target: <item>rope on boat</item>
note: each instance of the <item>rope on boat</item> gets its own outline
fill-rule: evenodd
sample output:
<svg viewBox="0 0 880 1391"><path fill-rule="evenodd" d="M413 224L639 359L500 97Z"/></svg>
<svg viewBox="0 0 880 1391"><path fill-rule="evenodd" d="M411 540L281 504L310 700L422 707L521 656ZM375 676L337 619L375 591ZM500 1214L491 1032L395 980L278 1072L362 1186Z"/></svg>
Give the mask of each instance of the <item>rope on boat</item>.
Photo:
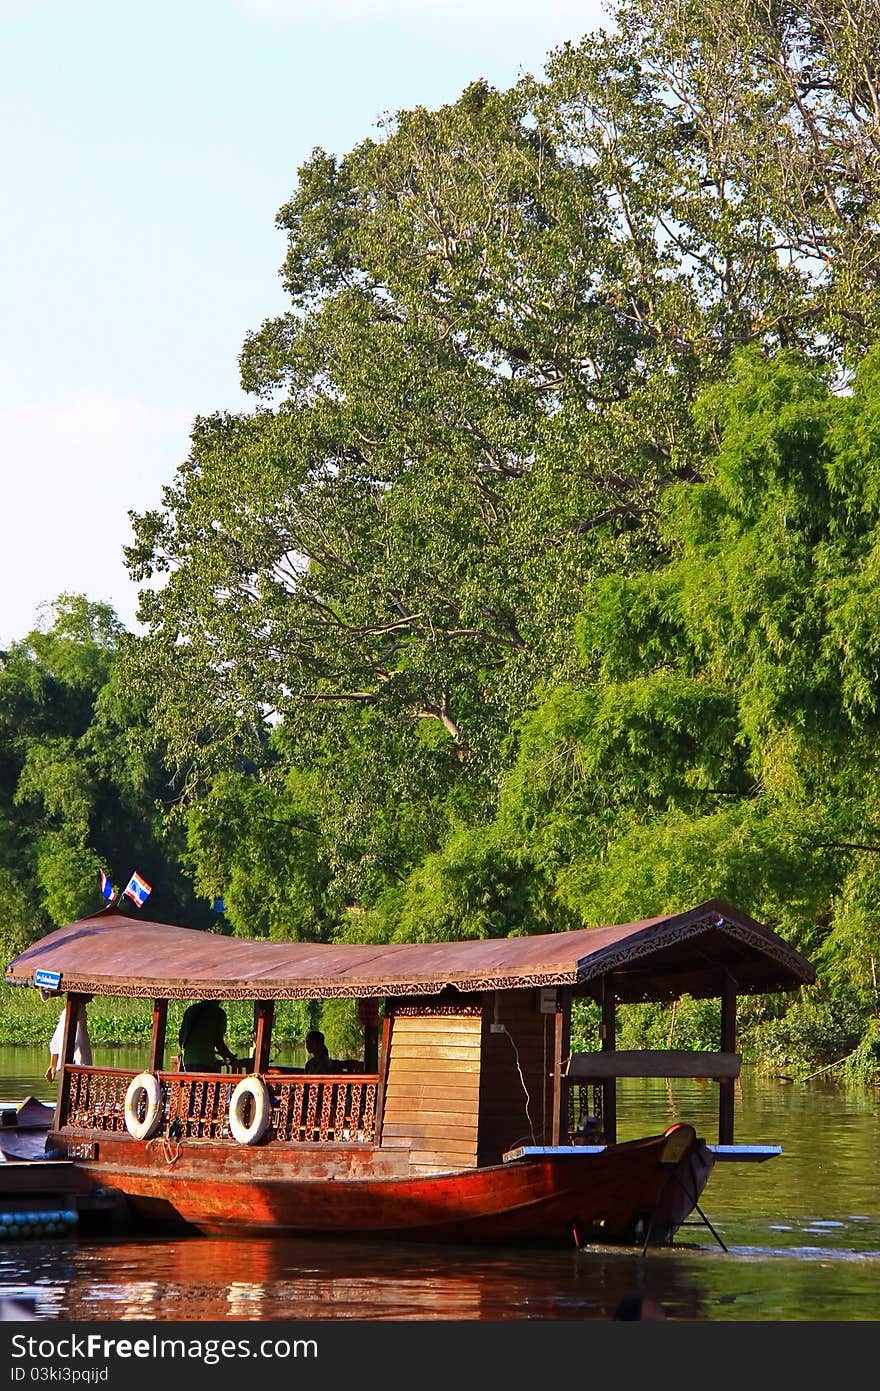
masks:
<svg viewBox="0 0 880 1391"><path fill-rule="evenodd" d="M149 1150L155 1145L161 1150L162 1156L166 1163L169 1167L176 1163L180 1155L181 1148L179 1144L170 1140L167 1136L159 1136L147 1142L146 1148Z"/></svg>
<svg viewBox="0 0 880 1391"><path fill-rule="evenodd" d="M525 1080L520 1062L519 1052L509 1029L504 1025L499 1026L508 1038L513 1049L515 1060L515 1064L525 1096L525 1112L530 1128L532 1145L537 1145L534 1127L530 1111L531 1098Z"/></svg>

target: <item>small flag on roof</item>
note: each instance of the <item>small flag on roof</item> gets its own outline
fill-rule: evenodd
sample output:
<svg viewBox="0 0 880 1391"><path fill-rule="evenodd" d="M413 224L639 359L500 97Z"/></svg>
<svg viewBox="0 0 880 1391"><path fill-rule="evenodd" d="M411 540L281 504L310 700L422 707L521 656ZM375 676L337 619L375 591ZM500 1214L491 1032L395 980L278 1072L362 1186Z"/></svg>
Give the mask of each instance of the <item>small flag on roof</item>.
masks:
<svg viewBox="0 0 880 1391"><path fill-rule="evenodd" d="M112 901L114 897L114 892L112 884L110 880L102 869L100 871L100 888L102 896L106 901Z"/></svg>
<svg viewBox="0 0 880 1391"><path fill-rule="evenodd" d="M134 872L122 893L133 900L138 907L142 907L147 898L151 892L151 887L138 872Z"/></svg>

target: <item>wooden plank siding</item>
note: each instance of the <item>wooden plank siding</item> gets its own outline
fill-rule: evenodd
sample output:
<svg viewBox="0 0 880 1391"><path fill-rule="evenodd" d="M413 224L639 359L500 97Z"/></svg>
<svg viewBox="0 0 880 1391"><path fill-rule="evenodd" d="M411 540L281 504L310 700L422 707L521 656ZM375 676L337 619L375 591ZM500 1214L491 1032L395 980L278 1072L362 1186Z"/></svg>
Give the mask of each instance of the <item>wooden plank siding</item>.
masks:
<svg viewBox="0 0 880 1391"><path fill-rule="evenodd" d="M498 992L497 1001L493 992L484 996L480 1085L478 1164L497 1164L505 1151L519 1144L549 1143L552 1109L553 1016L539 1013L536 990ZM496 1033L490 1028L493 1023L503 1024L508 1033Z"/></svg>
<svg viewBox="0 0 880 1391"><path fill-rule="evenodd" d="M391 1029L389 1063L385 1092L382 1143L385 1148L409 1148L411 1170L420 1173L439 1173L476 1167L480 1081L480 1045L482 1022L479 1014L462 1015L426 1013L420 1014L407 1013L394 1017Z"/></svg>

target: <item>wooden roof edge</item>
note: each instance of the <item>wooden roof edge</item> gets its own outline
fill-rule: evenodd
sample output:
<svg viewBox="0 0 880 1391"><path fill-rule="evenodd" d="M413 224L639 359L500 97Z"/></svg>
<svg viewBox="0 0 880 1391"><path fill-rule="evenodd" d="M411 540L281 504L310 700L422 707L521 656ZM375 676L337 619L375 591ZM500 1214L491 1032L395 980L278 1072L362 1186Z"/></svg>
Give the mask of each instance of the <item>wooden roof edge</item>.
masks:
<svg viewBox="0 0 880 1391"><path fill-rule="evenodd" d="M582 959L578 966L577 983L582 984L633 964L641 958L649 958L668 945L700 935L713 926L749 944L787 970L793 978L790 986L778 988L795 989L804 984L813 984L816 979L816 968L779 934L720 899L710 899L692 909L668 917L623 940L612 943Z"/></svg>
<svg viewBox="0 0 880 1391"><path fill-rule="evenodd" d="M91 963L83 970L63 972L61 991L135 998L197 999L298 999L436 996L449 984L461 993L558 985L584 985L616 970L636 966L663 951L666 946L689 939L718 926L778 967L765 986L753 978L746 988L751 993L789 989L815 981L815 968L780 936L720 899L709 899L692 909L622 925L625 935L576 959L574 954L558 967L535 959L515 973L510 964L495 966L456 962L457 968L425 973L400 961L410 943L388 944L396 959L388 965L389 975L381 975L381 946L368 967L370 974L322 976L320 969L299 977L292 964L278 967L273 975L240 975L232 979L195 977L104 974ZM34 943L5 968L7 984L31 985L39 951L56 933ZM107 908L56 931L61 935L111 915ZM147 926L194 933L171 924L152 923ZM437 948L448 946L467 952L467 943L436 944ZM332 954L336 944L310 944ZM580 935L588 939L594 929L580 929ZM242 945L249 939L231 939ZM776 980L784 973L784 985Z"/></svg>
<svg viewBox="0 0 880 1391"><path fill-rule="evenodd" d="M575 971L539 971L514 976L486 973L470 976L400 980L353 980L347 977L326 979L306 978L299 982L289 980L273 981L268 978L222 982L146 979L133 977L109 977L63 973L59 992L126 998L183 1000L212 999L228 1001L262 999L271 1000L409 998L440 995L449 985L462 995L492 990L537 988L543 986L576 984ZM33 983L31 974L5 977L7 984L26 988Z"/></svg>
<svg viewBox="0 0 880 1391"><path fill-rule="evenodd" d="M753 942L757 939L772 944L779 956L797 974L801 976L803 984L815 983L817 973L814 964L805 957L782 936L772 928L755 920L721 899L707 901L706 907L718 912L727 922L740 930L738 935L749 934Z"/></svg>

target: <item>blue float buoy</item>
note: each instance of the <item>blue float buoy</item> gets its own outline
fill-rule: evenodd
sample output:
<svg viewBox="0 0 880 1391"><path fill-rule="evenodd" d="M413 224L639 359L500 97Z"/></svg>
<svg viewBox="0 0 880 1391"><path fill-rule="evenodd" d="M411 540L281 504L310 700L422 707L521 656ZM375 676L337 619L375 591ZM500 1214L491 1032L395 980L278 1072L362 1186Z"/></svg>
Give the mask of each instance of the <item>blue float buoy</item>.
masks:
<svg viewBox="0 0 880 1391"><path fill-rule="evenodd" d="M78 1224L78 1214L74 1209L52 1210L8 1211L0 1213L0 1240L18 1239L27 1237L52 1236L71 1236L71 1229Z"/></svg>

